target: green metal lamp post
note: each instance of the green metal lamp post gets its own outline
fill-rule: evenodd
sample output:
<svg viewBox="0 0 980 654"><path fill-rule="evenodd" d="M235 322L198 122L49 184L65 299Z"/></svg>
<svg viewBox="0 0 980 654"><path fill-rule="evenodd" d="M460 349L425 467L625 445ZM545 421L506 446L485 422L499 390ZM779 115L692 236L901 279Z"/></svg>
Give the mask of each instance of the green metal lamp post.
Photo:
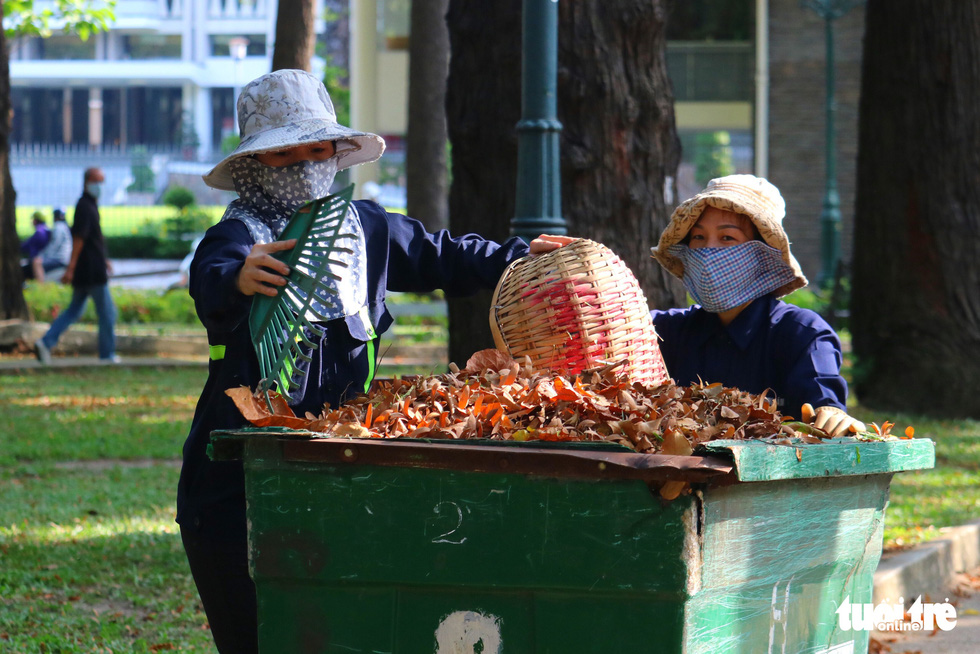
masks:
<svg viewBox="0 0 980 654"><path fill-rule="evenodd" d="M544 233L564 234L568 231L561 213L559 153L559 135L562 127L557 118L557 48L558 0L524 0L522 22L522 118L517 124L518 142L518 157L515 214L511 222L511 233L529 241Z"/></svg>
<svg viewBox="0 0 980 654"><path fill-rule="evenodd" d="M826 59L826 113L825 168L826 172L825 193L821 218L821 268L818 280L819 287L823 288L833 283L840 258L840 234L841 226L840 199L837 187L836 168L835 119L836 114L833 21L843 16L853 7L864 4L865 0L801 0L801 5L814 11L825 21Z"/></svg>

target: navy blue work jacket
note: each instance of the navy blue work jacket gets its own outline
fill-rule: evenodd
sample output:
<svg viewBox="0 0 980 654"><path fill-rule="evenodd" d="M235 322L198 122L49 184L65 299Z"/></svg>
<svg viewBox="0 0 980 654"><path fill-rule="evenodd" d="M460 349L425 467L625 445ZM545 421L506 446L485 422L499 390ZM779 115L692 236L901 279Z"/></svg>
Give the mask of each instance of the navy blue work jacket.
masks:
<svg viewBox="0 0 980 654"><path fill-rule="evenodd" d="M208 378L198 403L184 450L177 502L177 521L184 528L207 531L210 537L235 539L243 537L245 521L244 482L242 462L214 462L205 454L211 430L243 428L248 425L224 390L245 385L254 389L260 378L258 362L250 338L248 319L252 298L238 292L235 279L254 243L244 223L227 219L210 228L197 249L190 270L190 291L211 346L224 346L224 357L210 360ZM367 271L368 313L377 336L387 331L393 320L385 306L385 291L427 292L442 288L451 297L494 287L508 263L528 253L528 246L516 237L501 245L471 234L453 239L446 230L429 234L419 222L398 214L389 214L373 201L354 201L365 235ZM303 399L292 407L297 415L319 414L325 402L335 406L363 391L375 363L368 358L378 348L366 346L371 339L358 316L324 322L325 334L314 353Z"/></svg>
<svg viewBox="0 0 980 654"><path fill-rule="evenodd" d="M847 385L840 373L842 358L839 338L831 327L815 312L782 302L770 295L757 299L748 306L727 326L723 326L717 315L698 307L650 312L661 340L660 347L668 372L677 384L686 386L701 380L707 383L717 382L756 394L769 391L770 397L776 397L781 413L799 418L801 405L846 407Z"/></svg>

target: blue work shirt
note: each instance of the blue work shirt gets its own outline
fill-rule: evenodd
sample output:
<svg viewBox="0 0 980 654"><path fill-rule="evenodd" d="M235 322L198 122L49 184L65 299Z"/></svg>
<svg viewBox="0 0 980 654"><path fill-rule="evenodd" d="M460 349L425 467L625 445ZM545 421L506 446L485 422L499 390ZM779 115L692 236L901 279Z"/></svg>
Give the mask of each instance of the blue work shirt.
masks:
<svg viewBox="0 0 980 654"><path fill-rule="evenodd" d="M445 230L429 234L419 222L398 214L390 214L374 202L354 201L365 234L368 314L374 334L370 334L359 314L322 323L325 333L313 351L303 399L291 407L297 415L319 414L326 402L335 407L365 389L373 368L378 337L389 328L393 320L385 305L385 291L428 292L441 288L448 296L472 294L480 289L493 289L508 263L528 253L528 245L515 237L501 245L472 234L454 238ZM213 538L243 539L245 531L244 475L241 461L211 461L206 452L211 431L237 429L249 426L225 391L242 385L254 389L261 377L247 322L253 298L237 291L236 278L254 243L244 222L226 219L209 229L197 249L191 266L189 287L199 317L207 330L209 343L216 354L209 363L209 372L184 448L177 502L177 521L184 529L205 530Z"/></svg>
<svg viewBox="0 0 980 654"><path fill-rule="evenodd" d="M756 394L767 392L776 399L781 413L799 418L801 405L808 403L815 407L830 405L845 409L848 385L840 374L842 359L839 338L831 327L815 312L785 303L770 295L755 300L725 327L717 315L698 306L650 312L661 340L660 349L668 372L677 384L685 386L702 380L707 383L717 382Z"/></svg>

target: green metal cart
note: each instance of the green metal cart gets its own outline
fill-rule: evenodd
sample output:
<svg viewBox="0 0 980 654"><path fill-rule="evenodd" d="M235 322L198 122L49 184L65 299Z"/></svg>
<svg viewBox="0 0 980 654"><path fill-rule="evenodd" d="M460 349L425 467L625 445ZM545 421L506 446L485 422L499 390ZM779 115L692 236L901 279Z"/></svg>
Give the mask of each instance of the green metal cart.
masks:
<svg viewBox="0 0 980 654"><path fill-rule="evenodd" d="M589 653L593 652L847 654L867 652L868 632L840 630L835 610L847 596L852 603L871 601L872 579L881 554L884 511L892 473L934 466L934 443L923 439L863 442L847 438L813 445L778 445L757 441L715 441L694 456L643 455L617 448L448 442L312 439L301 433L253 429L212 433L213 457L244 460L251 570L258 592L261 652L510 653ZM690 481L694 492L666 502L656 490L666 480Z"/></svg>

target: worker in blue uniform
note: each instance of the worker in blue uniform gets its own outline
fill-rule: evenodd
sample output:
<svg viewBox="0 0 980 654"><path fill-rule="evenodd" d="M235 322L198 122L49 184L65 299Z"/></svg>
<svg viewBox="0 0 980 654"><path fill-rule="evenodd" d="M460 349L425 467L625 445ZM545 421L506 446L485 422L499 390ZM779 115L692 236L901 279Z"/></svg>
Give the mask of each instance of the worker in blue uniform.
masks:
<svg viewBox="0 0 980 654"><path fill-rule="evenodd" d="M652 311L653 322L662 341L661 350L667 369L677 384L719 382L751 393L771 395L782 414L812 420L816 426L835 436L846 435L852 427L863 431L865 426L846 413L847 384L840 372L842 360L840 340L834 330L815 312L782 302L779 298L807 284L784 229L785 203L777 188L765 179L740 173L711 180L704 191L678 205L652 254L667 270L683 281L695 303L689 308Z"/></svg>
<svg viewBox="0 0 980 654"><path fill-rule="evenodd" d="M254 294L274 296L286 285L287 265L272 256L292 248L296 240L276 240L295 211L311 200L327 195L339 170L380 158L385 144L379 136L338 125L328 92L315 76L300 70L279 70L256 79L244 87L237 104L241 138L239 147L203 177L211 187L238 192L218 224L209 229L197 248L190 270L189 288L199 316L207 330L211 354L208 379L199 400L184 449L177 501L177 517L185 550L219 652L257 652L256 592L248 571L243 465L239 462L210 461L206 451L212 430L242 428L246 423L225 390L245 385L254 389L260 380L259 364L252 345L248 319ZM349 236L341 256L345 265L342 281L337 282L337 306L317 308L327 319L317 323L324 333L317 341L303 386L292 393L294 412L318 414L326 403L334 407L368 388L375 371L378 338L393 322L384 302L386 290L423 292L441 289L452 296L493 288L507 265L517 257L558 247L571 239L543 236L528 245L515 237L500 245L474 235L453 237L447 232L428 233L417 220L388 212L372 201L354 201L345 217L342 232Z"/></svg>

